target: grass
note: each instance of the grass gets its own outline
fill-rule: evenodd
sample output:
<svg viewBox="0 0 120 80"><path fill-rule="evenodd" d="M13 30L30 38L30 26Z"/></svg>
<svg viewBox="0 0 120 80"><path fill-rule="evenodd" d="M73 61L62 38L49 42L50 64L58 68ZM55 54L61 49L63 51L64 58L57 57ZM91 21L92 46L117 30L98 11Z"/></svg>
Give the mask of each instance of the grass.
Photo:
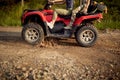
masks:
<svg viewBox="0 0 120 80"><path fill-rule="evenodd" d="M35 3L26 3L26 4L23 9L20 4L17 4L13 6L10 7L12 8L6 7L1 9L3 10L0 10L0 19L1 17L0 22L0 26L20 26L21 24L21 16L24 9L38 9L44 6L37 4L35 5ZM34 4L35 6L33 6Z"/></svg>
<svg viewBox="0 0 120 80"><path fill-rule="evenodd" d="M40 2L37 2L38 4L36 4L36 2L33 1L32 3L28 2L29 3L25 3L25 5L23 9L22 9L20 4L17 4L13 6L10 6L12 7L8 9L8 6L7 9L4 9L0 10L0 18L1 16L0 22L0 26L20 26L21 24L21 16L24 8L25 10L27 8L32 9L36 9L43 8L44 5L39 5ZM100 22L102 23L95 22L95 26L99 29L104 29L108 28L115 29L120 29L120 21L118 20L120 16L119 17L115 17L119 14L114 15L106 14L104 14L104 19ZM56 8L57 6L57 8L61 6L62 7L66 7L63 5L57 5L59 6L55 5ZM44 4L44 2L41 2L41 3L41 4Z"/></svg>
<svg viewBox="0 0 120 80"><path fill-rule="evenodd" d="M104 20L99 23L95 23L95 26L99 29L103 30L104 29L110 28L111 29L120 29L120 22L118 21L106 20Z"/></svg>
<svg viewBox="0 0 120 80"><path fill-rule="evenodd" d="M120 29L120 21L118 20L114 20L112 16L113 15L108 14L104 14L103 17L103 21L102 19L100 23L96 22L95 21L95 26L99 29L103 30L104 29L110 28L111 29Z"/></svg>
<svg viewBox="0 0 120 80"><path fill-rule="evenodd" d="M16 26L21 24L20 19L22 13L22 9L21 9L20 5L15 6L14 7L14 8L8 10L10 11L0 11L0 18L1 16L0 22L0 26Z"/></svg>

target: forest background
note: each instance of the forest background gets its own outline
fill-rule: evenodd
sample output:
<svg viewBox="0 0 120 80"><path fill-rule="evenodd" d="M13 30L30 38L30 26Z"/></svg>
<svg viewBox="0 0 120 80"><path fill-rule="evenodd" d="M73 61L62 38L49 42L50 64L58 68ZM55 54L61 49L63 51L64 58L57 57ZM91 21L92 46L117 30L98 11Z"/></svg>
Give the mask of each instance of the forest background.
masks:
<svg viewBox="0 0 120 80"><path fill-rule="evenodd" d="M21 16L23 12L24 9L34 9L38 10L43 9L44 6L46 2L46 0L5 0L0 0L0 26L21 26ZM97 2L101 2L101 1L105 3L105 4L108 8L108 12L107 14L103 14L104 18L101 23L95 23L95 26L99 29L104 29L108 28L113 29L120 29L120 0L96 0ZM54 5L53 8L65 8L65 5ZM79 0L75 0L75 4L74 8L75 7L79 5ZM23 1L25 2L23 3L22 1Z"/></svg>

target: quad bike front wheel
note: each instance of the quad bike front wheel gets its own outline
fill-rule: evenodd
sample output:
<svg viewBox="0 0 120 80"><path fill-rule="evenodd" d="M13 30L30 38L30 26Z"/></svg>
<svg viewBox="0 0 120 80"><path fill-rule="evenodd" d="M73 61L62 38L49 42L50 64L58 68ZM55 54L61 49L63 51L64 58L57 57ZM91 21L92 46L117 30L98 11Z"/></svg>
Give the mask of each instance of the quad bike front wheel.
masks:
<svg viewBox="0 0 120 80"><path fill-rule="evenodd" d="M42 42L44 38L44 33L43 29L39 24L35 23L29 23L25 25L22 30L22 38L27 42L30 44L34 45Z"/></svg>
<svg viewBox="0 0 120 80"><path fill-rule="evenodd" d="M97 39L97 32L95 28L91 26L84 26L82 27L76 32L75 37L77 42L80 46L87 47L93 46Z"/></svg>

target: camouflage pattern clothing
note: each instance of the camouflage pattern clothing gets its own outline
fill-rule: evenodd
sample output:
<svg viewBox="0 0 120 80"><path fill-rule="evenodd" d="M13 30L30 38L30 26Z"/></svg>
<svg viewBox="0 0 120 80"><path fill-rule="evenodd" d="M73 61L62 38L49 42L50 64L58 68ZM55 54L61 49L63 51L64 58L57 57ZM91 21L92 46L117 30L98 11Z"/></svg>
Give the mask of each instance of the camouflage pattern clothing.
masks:
<svg viewBox="0 0 120 80"><path fill-rule="evenodd" d="M79 6L75 9L72 11L71 21L70 21L69 25L66 26L65 29L71 29L76 17L76 15L79 11L85 14L87 14L87 12L90 2L90 0L80 0L80 6Z"/></svg>

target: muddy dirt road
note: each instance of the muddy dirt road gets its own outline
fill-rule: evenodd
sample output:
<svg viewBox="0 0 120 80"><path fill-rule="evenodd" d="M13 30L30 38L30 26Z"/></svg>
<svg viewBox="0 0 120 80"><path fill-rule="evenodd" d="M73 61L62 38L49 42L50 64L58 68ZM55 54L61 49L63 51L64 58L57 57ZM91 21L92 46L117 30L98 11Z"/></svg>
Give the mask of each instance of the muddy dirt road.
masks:
<svg viewBox="0 0 120 80"><path fill-rule="evenodd" d="M32 46L28 44L21 39L21 29L20 27L16 28L6 28L0 27L0 80L120 80L120 32L119 30L107 31L99 31L99 37L96 44L92 47L88 48L81 47L77 45L76 41L73 39L60 39L62 40L56 39L46 39L42 46L38 45L36 46Z"/></svg>

